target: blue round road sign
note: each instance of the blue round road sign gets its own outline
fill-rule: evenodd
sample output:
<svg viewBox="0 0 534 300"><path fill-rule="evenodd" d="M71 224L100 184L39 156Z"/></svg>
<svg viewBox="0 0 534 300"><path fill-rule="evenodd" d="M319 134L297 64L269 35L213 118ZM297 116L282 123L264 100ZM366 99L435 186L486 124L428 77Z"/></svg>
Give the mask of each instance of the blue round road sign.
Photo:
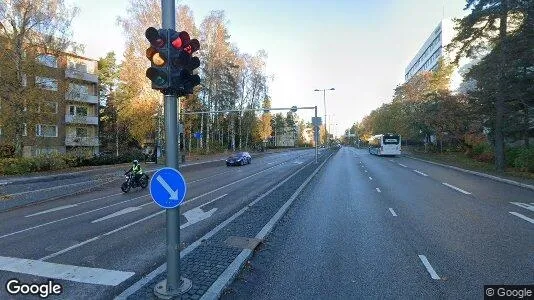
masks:
<svg viewBox="0 0 534 300"><path fill-rule="evenodd" d="M187 188L185 180L181 173L177 169L166 167L155 172L150 181L150 192L153 200L161 207L167 209L175 208L181 204L185 198Z"/></svg>

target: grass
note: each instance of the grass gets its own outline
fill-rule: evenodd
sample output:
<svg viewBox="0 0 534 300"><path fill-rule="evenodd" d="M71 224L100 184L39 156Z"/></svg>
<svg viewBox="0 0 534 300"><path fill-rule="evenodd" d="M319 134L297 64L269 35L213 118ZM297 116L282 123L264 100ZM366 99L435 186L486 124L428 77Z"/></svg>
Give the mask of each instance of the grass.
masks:
<svg viewBox="0 0 534 300"><path fill-rule="evenodd" d="M451 152L435 153L418 151L414 149L407 149L406 153L411 156L436 162L450 165L469 170L481 172L514 180L525 182L534 183L534 173L520 171L514 168L507 167L504 173L502 172L498 172L493 163L480 162L468 157L462 152Z"/></svg>

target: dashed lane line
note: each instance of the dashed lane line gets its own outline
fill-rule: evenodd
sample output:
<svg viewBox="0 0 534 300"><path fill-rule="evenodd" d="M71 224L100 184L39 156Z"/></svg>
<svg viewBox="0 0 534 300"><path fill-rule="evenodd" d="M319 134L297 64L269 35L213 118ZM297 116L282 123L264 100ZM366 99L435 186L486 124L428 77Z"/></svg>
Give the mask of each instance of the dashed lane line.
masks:
<svg viewBox="0 0 534 300"><path fill-rule="evenodd" d="M425 255L418 255L420 259L424 265L428 272L430 274L432 279L439 280L440 278L431 265Z"/></svg>
<svg viewBox="0 0 534 300"><path fill-rule="evenodd" d="M397 215L393 209L394 208L389 208L389 212L390 211L392 215L396 217Z"/></svg>
<svg viewBox="0 0 534 300"><path fill-rule="evenodd" d="M427 177L428 175L422 172L417 170L412 170L415 172L423 176Z"/></svg>
<svg viewBox="0 0 534 300"><path fill-rule="evenodd" d="M467 195L471 195L471 193L457 187L447 183L443 182L442 184L453 189L458 191L462 193Z"/></svg>

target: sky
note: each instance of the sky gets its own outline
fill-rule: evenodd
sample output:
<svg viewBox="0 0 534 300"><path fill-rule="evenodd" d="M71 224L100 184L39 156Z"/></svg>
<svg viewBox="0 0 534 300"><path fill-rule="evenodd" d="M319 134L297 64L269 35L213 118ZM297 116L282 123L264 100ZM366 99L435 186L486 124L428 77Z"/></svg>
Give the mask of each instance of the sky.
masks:
<svg viewBox="0 0 534 300"><path fill-rule="evenodd" d="M213 10L224 10L227 19L231 42L237 45L241 51L253 54L263 48L267 53L267 73L275 76L269 85L269 93L272 99L272 107L318 106L320 116L324 116L323 93L313 90L336 88L326 93L327 125L335 135L343 134L344 130L384 103L391 101L394 88L404 82L404 69L442 18L460 17L466 14L464 0L333 0L329 1L307 0L180 0L176 3L188 5L192 9L197 26ZM126 46L122 30L117 24L117 16L127 17L128 0L67 0L81 10L71 26L75 41L85 44L85 56L97 59L114 50L120 59ZM297 115L307 121L311 121L312 111L299 111Z"/></svg>

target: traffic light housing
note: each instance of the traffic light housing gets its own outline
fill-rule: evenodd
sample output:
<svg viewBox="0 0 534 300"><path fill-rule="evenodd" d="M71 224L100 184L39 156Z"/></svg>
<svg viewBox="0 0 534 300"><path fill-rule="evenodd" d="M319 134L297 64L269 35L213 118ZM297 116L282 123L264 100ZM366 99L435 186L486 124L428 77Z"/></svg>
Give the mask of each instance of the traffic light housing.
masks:
<svg viewBox="0 0 534 300"><path fill-rule="evenodd" d="M193 57L192 54L200 48L200 42L196 39L190 39L189 34L185 31L178 32L171 29L156 29L151 27L146 30L145 35L151 45L146 51L146 56L151 62L151 67L147 69L146 76L152 81L152 88L158 90L167 95L169 94L178 96L182 96L193 93L193 88L200 83L200 77L192 72L201 65L198 57Z"/></svg>
<svg viewBox="0 0 534 300"><path fill-rule="evenodd" d="M193 88L201 83L199 75L193 73L200 65L200 61L198 57L194 57L191 55L200 48L200 42L196 39L190 39L189 34L185 31L178 32L172 31L170 37L170 48L169 59L171 71L172 83L172 87L178 96L182 96L193 93Z"/></svg>

